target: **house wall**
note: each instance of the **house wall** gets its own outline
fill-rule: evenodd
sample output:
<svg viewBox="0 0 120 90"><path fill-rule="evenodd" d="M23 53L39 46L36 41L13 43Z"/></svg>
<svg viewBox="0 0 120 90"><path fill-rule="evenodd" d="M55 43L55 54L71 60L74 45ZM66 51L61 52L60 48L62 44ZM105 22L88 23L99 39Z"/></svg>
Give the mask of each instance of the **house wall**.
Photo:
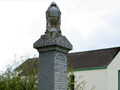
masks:
<svg viewBox="0 0 120 90"><path fill-rule="evenodd" d="M107 69L98 69L96 70L91 70L79 71L75 71L73 72L75 76L75 81L77 81L77 83L80 83L85 80L85 82L87 82L85 86L86 89L84 90L89 90L94 87L96 88L93 90L107 90ZM82 76L84 77L80 78L78 77L82 75Z"/></svg>
<svg viewBox="0 0 120 90"><path fill-rule="evenodd" d="M107 85L108 89L106 90L118 90L118 70L120 70L120 51L112 61L110 64L107 69L107 77L108 81L107 79Z"/></svg>

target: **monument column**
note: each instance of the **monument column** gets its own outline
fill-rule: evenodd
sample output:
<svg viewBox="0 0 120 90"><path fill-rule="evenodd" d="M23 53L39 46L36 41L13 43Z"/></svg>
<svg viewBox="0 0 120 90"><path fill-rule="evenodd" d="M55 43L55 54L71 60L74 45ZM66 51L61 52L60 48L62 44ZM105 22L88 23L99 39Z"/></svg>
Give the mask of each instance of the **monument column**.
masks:
<svg viewBox="0 0 120 90"><path fill-rule="evenodd" d="M49 6L47 11L46 12L46 31L44 35L41 35L40 39L39 39L33 44L34 48L38 50L39 54L39 64L38 81L38 90L67 90L67 55L70 49L71 50L72 50L72 46L70 42L69 42L65 36L61 35L60 25L61 23L60 21L61 13L56 3L52 2L50 6Z"/></svg>

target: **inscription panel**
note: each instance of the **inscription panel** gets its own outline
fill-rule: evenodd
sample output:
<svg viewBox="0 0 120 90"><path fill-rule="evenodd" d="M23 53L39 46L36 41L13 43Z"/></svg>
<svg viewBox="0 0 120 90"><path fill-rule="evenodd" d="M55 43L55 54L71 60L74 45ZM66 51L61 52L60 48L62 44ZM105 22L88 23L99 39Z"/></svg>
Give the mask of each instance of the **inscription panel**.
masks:
<svg viewBox="0 0 120 90"><path fill-rule="evenodd" d="M67 90L67 60L65 55L61 53L58 53L55 58L54 69L54 90Z"/></svg>

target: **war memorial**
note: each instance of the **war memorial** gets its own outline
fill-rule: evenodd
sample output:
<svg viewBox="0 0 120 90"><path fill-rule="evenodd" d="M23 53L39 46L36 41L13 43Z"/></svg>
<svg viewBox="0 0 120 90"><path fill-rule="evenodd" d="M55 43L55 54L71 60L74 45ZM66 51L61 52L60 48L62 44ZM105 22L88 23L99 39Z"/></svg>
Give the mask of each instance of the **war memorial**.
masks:
<svg viewBox="0 0 120 90"><path fill-rule="evenodd" d="M38 80L38 90L67 90L67 55L70 50L72 50L72 46L71 44L66 37L62 35L62 32L60 28L61 22L61 12L59 8L55 2L52 2L50 6L48 8L46 12L46 30L44 35L40 35L42 36L35 42L33 46L39 53L39 63Z"/></svg>

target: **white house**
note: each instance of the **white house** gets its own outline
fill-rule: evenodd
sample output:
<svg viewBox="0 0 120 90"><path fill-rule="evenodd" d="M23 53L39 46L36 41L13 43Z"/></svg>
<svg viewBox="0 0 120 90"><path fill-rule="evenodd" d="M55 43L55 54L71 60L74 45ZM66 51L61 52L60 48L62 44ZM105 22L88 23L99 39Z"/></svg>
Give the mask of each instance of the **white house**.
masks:
<svg viewBox="0 0 120 90"><path fill-rule="evenodd" d="M86 83L87 82L85 86L86 89L84 90L89 90L94 87L96 88L93 90L120 90L120 47L116 47L112 48L103 49L88 51L82 52L70 53L67 58L68 60L68 66L71 67L72 67L72 71L75 77L74 80L78 82L76 83L81 83L84 79ZM33 59L28 59L27 61L29 65L33 62L34 64L32 65L36 68L38 68L38 58L31 58ZM84 77L80 78L78 77L82 75ZM18 68L22 68L22 64L21 66ZM22 74L25 73L23 70Z"/></svg>
<svg viewBox="0 0 120 90"><path fill-rule="evenodd" d="M93 90L120 90L120 70L119 72L120 68L120 47L114 47L116 48L112 48L97 50L89 51L74 53L69 54L68 56L70 59L71 60L70 63L73 68L73 72L75 76L75 81L78 81L79 84L82 80L85 80L87 82L85 87L87 88L84 90L91 90L89 89L95 86L95 89ZM83 75L83 78L81 79L77 78L81 75Z"/></svg>

